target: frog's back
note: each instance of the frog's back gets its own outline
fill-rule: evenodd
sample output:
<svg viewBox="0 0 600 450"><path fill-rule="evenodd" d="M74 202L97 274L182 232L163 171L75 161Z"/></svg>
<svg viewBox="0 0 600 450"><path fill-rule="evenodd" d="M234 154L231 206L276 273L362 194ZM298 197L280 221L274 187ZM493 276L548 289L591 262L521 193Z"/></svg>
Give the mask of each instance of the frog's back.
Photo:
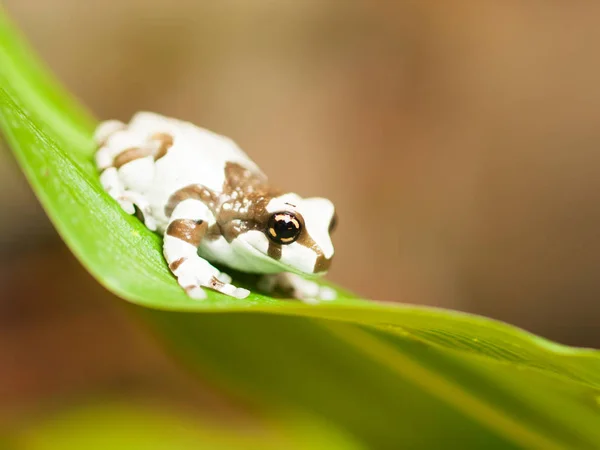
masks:
<svg viewBox="0 0 600 450"><path fill-rule="evenodd" d="M225 167L228 162L235 162L255 173L262 173L254 162L230 139L190 123L166 117L152 113L137 113L131 121L130 127L144 133L165 133L171 136L172 144L165 155L156 161L154 181L149 194L152 204L157 206L166 204L170 195L180 189L190 185L199 184L218 194L222 191L225 180Z"/></svg>

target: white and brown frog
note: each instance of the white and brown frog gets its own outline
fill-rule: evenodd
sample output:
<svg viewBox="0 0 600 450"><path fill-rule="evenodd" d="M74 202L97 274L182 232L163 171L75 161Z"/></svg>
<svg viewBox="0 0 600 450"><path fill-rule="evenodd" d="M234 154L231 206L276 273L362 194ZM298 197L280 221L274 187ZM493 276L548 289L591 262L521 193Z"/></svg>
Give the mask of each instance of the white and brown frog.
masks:
<svg viewBox="0 0 600 450"><path fill-rule="evenodd" d="M221 264L243 272L262 274L258 288L269 292L275 289L284 289L295 297L308 302L335 299L336 291L304 278L324 275L329 268L334 252L330 236L335 226L336 218L334 205L325 198L305 198L273 188L257 165L230 139L187 122L148 112L141 112L134 115L128 125L114 120L101 123L94 134L99 148L95 156L102 186L128 214L137 214L149 229L164 236L163 252L170 269L190 297L200 299L207 297L203 288L209 288L237 298L246 298L250 291L231 285L231 277L215 268L211 263Z"/></svg>

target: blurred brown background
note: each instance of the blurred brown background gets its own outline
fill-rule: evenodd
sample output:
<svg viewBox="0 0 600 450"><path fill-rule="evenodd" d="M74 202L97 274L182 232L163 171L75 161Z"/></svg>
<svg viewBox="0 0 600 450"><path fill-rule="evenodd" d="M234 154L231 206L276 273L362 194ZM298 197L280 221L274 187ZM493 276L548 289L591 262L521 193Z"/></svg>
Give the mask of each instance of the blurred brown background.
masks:
<svg viewBox="0 0 600 450"><path fill-rule="evenodd" d="M282 0L130 0L91 2L76 0L5 0L5 5L42 57L61 79L100 118L127 118L136 110L147 109L190 120L233 138L259 163L275 183L303 194L328 196L337 204L341 223L335 236L337 258L329 278L369 298L447 307L494 316L565 343L600 347L600 277L600 88L600 5L587 2L457 0L453 2L414 1ZM148 380L148 373L169 376L169 366L110 298L79 266L61 244L6 150L0 153L0 252L0 397L11 399L5 406L23 405L44 393L80 387Z"/></svg>

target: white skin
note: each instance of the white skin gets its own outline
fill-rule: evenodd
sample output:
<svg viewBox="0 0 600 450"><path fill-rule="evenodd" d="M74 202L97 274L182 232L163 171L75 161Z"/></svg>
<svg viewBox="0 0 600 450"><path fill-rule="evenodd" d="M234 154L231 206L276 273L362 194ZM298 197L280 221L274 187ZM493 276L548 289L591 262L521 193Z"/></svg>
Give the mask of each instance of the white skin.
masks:
<svg viewBox="0 0 600 450"><path fill-rule="evenodd" d="M231 277L215 268L211 263L215 262L245 272L263 274L258 287L268 293L281 288L294 297L312 303L321 300L334 300L336 292L304 278L320 276L326 272L334 252L330 234L334 219L334 205L324 198L302 198L292 193L282 193L271 188L265 176L251 159L231 140L189 123L151 113L142 112L135 115L128 125L118 121L102 122L96 130L95 139L99 147L96 156L102 187L130 214L138 213L148 228L164 236L163 252L170 269L190 297L200 299L207 297L203 288L210 288L237 298L246 298L250 291L231 285Z"/></svg>

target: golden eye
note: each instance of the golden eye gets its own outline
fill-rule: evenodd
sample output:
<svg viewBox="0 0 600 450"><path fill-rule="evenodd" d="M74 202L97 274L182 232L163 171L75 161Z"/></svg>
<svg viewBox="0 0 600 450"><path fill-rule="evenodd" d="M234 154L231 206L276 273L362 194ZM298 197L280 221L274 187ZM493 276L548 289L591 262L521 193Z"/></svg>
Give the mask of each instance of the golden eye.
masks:
<svg viewBox="0 0 600 450"><path fill-rule="evenodd" d="M285 245L290 244L297 240L302 230L302 226L300 220L295 214L288 212L279 212L272 215L269 220L267 230L267 235L274 243Z"/></svg>

